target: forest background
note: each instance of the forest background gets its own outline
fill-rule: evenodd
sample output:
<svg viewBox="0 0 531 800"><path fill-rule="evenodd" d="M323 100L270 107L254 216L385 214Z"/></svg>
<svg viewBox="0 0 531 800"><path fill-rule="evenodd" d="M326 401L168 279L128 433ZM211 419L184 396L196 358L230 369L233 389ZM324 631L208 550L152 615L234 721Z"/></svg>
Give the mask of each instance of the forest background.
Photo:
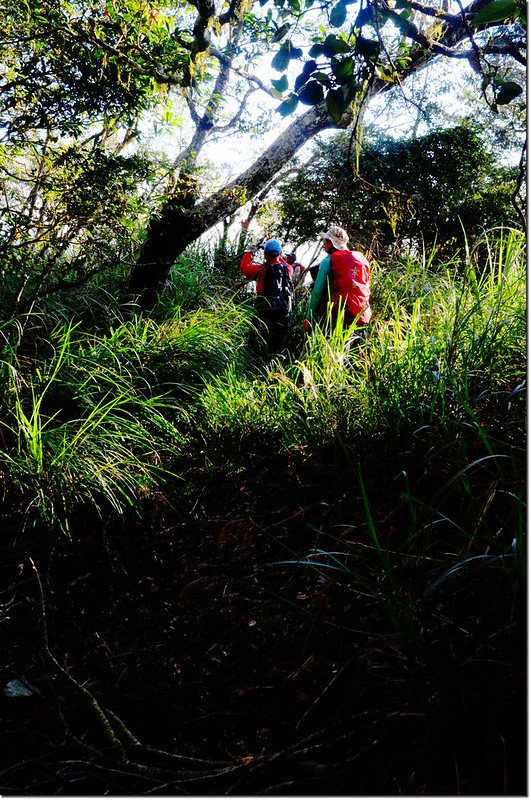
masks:
<svg viewBox="0 0 531 800"><path fill-rule="evenodd" d="M6 0L1 11L0 200L1 339L0 484L2 495L1 673L2 745L0 791L4 794L473 794L526 794L525 650L526 126L525 118L526 8L521 0L421 3L416 0L247 0L180 2L167 0ZM238 264L246 244L272 235L310 260L318 260L317 234L336 221L371 258L374 320L366 338L339 325L304 333L308 285L298 284L286 351L258 355L248 344L253 329L252 292L242 283Z"/></svg>

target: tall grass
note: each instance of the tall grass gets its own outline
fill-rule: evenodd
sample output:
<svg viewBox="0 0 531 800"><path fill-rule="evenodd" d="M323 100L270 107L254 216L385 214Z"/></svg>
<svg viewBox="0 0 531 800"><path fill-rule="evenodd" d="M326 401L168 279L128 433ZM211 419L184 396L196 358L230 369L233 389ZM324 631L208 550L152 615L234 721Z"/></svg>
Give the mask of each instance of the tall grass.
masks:
<svg viewBox="0 0 531 800"><path fill-rule="evenodd" d="M338 441L344 450L342 490L349 494L336 517L341 524L324 524L308 531L309 548L289 561L295 571L315 571L330 588L329 634L355 643L331 683L308 710L307 716L357 713L368 695L385 720L415 718L423 721L415 769L438 763L437 752L449 753L458 775L461 769L474 787L490 783L466 758L471 746L494 781L515 780L513 762L493 763L500 738L515 736L510 719L521 684L526 560L526 466L525 459L526 287L524 237L512 231L493 232L482 245L487 261L433 271L422 265L405 264L403 272L377 271L376 280L377 315L368 337L353 348L346 332L335 331L325 340L317 330L300 361L285 371L298 402L299 419L307 421L306 447L314 435L317 441ZM444 786L450 785L445 757L440 760ZM462 729L473 740L456 747ZM335 393L330 391L325 378L334 375ZM380 453L379 443L383 441L389 450ZM333 405L337 415L322 412ZM319 636L328 635L324 621ZM479 726L470 723L481 713Z"/></svg>
<svg viewBox="0 0 531 800"><path fill-rule="evenodd" d="M106 508L121 513L125 505L132 504L138 493L152 487L160 473L163 454L170 452L170 441L176 447L180 439L177 429L168 424L163 415L168 403L160 396L142 396L126 370L95 362L82 336L76 340L76 329L69 325L56 328L49 342L54 352L34 371L27 370L26 363L16 360L11 366L4 396L4 414L1 422L2 440L0 467L8 484L20 497L24 526L44 525L57 528L72 536L70 517L78 508L88 505L102 515Z"/></svg>
<svg viewBox="0 0 531 800"><path fill-rule="evenodd" d="M385 296L366 340L359 338L355 330L344 330L340 324L325 333L318 327L307 340L304 355L294 363L274 363L251 386L245 377L239 390L236 372L212 377L201 399L203 413L210 429L237 438L240 431L262 438L266 428L282 447L298 446L385 429L399 433L410 427L437 422L452 427L456 420L475 426L481 434L479 415L488 398L506 399L525 375L525 334L526 330L524 242L520 233L507 231L490 244L492 257L479 278L453 264L432 274L423 264L419 267L420 279L410 264L406 276L380 268L375 277L377 296ZM394 280L398 288L393 295Z"/></svg>
<svg viewBox="0 0 531 800"><path fill-rule="evenodd" d="M339 507L332 512L314 512L321 496L307 498L302 468L296 501L310 523L301 530L309 542L288 561L294 573L304 569L306 598L308 569L321 573L314 595L320 601L307 643L322 639L314 655L326 654L326 636L333 637L333 653L338 653L329 685L309 703L299 725L321 713L320 731L342 719L357 727L364 708L382 736L384 761L373 750L366 770L383 763L392 780L402 754L394 736L409 735L409 723L415 720L411 785L449 788L448 763L458 776L464 761L469 779L463 791L490 783L478 778L480 760L486 767L509 729L508 753L516 742L507 719L520 698L514 687L522 662L519 633L525 565L525 439L526 309L524 237L513 231L492 231L464 265L453 262L435 269L429 260L376 267L374 274L375 318L366 337L337 323L310 333L298 358L253 363L247 344L251 321L248 305L203 296L199 310L187 311L170 291L152 316L110 320L102 333L63 320L39 338L39 318L6 322L0 326L0 483L4 499L27 528L59 530L71 537L79 535L77 511L89 508L102 518L136 508L142 497L160 486L174 488L192 463L206 469L257 467L256 455L267 455L281 469L280 451L290 452L290 471L306 460L321 471L314 485ZM462 732L478 731L473 757L458 753L455 744ZM199 298L200 257L196 283L180 297ZM284 536L282 547L299 547L300 537ZM497 776L507 768L505 761L487 773ZM485 675L491 676L487 702L483 696ZM425 774L439 764L439 781ZM279 476L289 481L294 471Z"/></svg>
<svg viewBox="0 0 531 800"><path fill-rule="evenodd" d="M29 525L39 520L68 529L70 508L90 504L101 514L106 507L118 512L175 470L179 459L197 448L234 458L272 449L311 454L327 443L337 444L355 460L361 443L377 433L399 438L435 428L448 450L458 438L466 443L465 463L481 465L460 473L459 484L472 487L476 473L488 469L495 480L505 471L501 456L506 457L509 438L516 454L522 426L523 381L525 374L525 265L523 236L513 231L497 231L484 240L485 264L474 263L473 252L466 269L454 263L433 271L430 261L374 270L375 319L366 338L338 324L307 336L302 355L294 360L277 359L268 364L253 363L247 343L251 322L250 307L219 296L192 312L165 300L153 316L108 319L104 332L84 331L80 325L62 321L39 339L38 317L2 324L0 465L7 494L17 491ZM200 276L200 258L196 253L195 273Z"/></svg>
<svg viewBox="0 0 531 800"><path fill-rule="evenodd" d="M72 536L71 518L79 508L90 507L102 516L106 511L121 514L126 507L134 507L140 496L174 475L174 465L189 446L193 423L188 406L202 384L202 370L207 367L214 370L238 360L238 350L245 357L243 345L248 327L248 317L232 305L219 312L199 311L185 316L178 309L163 324L139 317L125 322L121 320L104 335L83 332L78 324L58 324L40 347L38 361L24 353L22 340L17 347L5 345L2 359L3 386L0 428L0 465L5 491L14 508L20 506L25 526L57 527Z"/></svg>
<svg viewBox="0 0 531 800"><path fill-rule="evenodd" d="M229 300L234 297L239 298L239 290L242 284L242 276L239 270L239 266L243 252L240 241L232 242L226 238L222 237L208 244L200 243L190 246L177 260L172 270L171 279L162 294L156 312L158 319L163 320L177 307L187 311L200 307L217 308L222 300Z"/></svg>

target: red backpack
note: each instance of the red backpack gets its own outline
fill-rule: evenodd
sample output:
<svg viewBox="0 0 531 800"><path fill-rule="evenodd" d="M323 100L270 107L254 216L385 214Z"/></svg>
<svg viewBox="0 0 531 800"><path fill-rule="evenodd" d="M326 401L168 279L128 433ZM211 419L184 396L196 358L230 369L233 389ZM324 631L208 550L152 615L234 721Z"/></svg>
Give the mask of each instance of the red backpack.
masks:
<svg viewBox="0 0 531 800"><path fill-rule="evenodd" d="M337 303L340 298L345 299L346 308L356 317L361 314L357 322L363 324L368 323L373 315L370 306L370 266L366 257L360 251L340 250L331 253L331 301Z"/></svg>

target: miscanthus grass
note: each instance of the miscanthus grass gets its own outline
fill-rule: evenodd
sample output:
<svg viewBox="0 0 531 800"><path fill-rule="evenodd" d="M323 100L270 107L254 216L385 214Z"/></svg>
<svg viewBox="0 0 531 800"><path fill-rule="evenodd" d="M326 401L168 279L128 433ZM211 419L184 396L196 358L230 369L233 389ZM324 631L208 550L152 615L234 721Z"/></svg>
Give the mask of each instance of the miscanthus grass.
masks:
<svg viewBox="0 0 531 800"><path fill-rule="evenodd" d="M479 271L471 262L466 266L450 264L433 272L426 264L409 264L390 270L380 266L375 273L376 315L366 338L339 325L325 331L318 327L306 340L304 356L294 362L274 361L260 375L242 377L231 366L225 373L212 375L201 399L201 409L210 431L229 440L255 435L260 442L265 438L285 448L303 446L311 449L314 443L386 429L398 433L415 426L436 422L452 428L457 420L475 426L481 435L480 413L490 401L508 404L525 377L525 338L526 330L524 241L519 233L505 230L488 240L488 258Z"/></svg>
<svg viewBox="0 0 531 800"><path fill-rule="evenodd" d="M163 481L175 479L175 463L190 445L191 415L187 405L202 384L202 369L220 370L243 354L248 318L230 304L217 312L202 310L186 315L177 310L163 323L137 316L126 322L120 319L103 335L82 332L79 325L64 323L57 325L42 343L24 343L20 320L3 326L5 344L1 366L0 474L5 499L22 518L23 527L58 528L69 536L76 535L71 522L79 509L92 509L101 517L107 513L122 514L126 507L134 508L140 497ZM31 355L37 346L39 357Z"/></svg>
<svg viewBox="0 0 531 800"><path fill-rule="evenodd" d="M228 296L186 313L182 306L163 303L154 316L110 317L102 330L85 331L81 324L60 320L50 332L50 322L34 316L2 322L0 370L0 468L5 501L13 497L27 524L57 525L67 532L73 508L89 506L102 516L107 508L118 514L178 470L177 462L186 453L191 459L195 450L240 458L259 451L294 451L309 456L328 443L338 443L347 454L356 452L361 441L383 432L393 437L422 436L435 427L449 449L457 439L468 442L464 463L479 463L489 455L489 468L501 474L509 442L516 453L521 445L525 367L525 265L523 236L512 231L497 231L486 238L480 251L473 251L466 266L450 263L435 270L429 260L376 267L374 277L375 319L365 337L338 324L325 330L318 327L307 337L300 358L275 358L268 364L254 361L248 346L251 318L249 303L235 304ZM458 463L459 483L472 485L463 463Z"/></svg>
<svg viewBox="0 0 531 800"><path fill-rule="evenodd" d="M447 559L434 560L432 579L437 587L457 578L472 569L506 567L512 559L522 564L525 523L525 378L526 310L524 238L514 231L496 231L484 240L483 263L449 264L434 271L429 264L407 263L391 271L380 266L375 274L376 317L366 337L339 325L316 329L307 339L303 356L290 364L278 358L254 375L242 375L233 365L210 379L200 397L200 413L206 441L231 453L298 452L309 459L325 445L339 447L359 485L358 509L364 508L364 530L383 563L386 576L393 574L391 562L379 545L379 532L370 515L370 503L358 465L378 456L378 437L382 436L396 456L392 490L397 494L408 518L395 549L430 559L439 553L439 543L450 537L452 546ZM411 482L409 471L413 452L421 452L424 473L435 477L421 488ZM467 561L473 555L487 555L503 554L502 560ZM330 568L343 569L335 553ZM308 559L320 562L324 547Z"/></svg>

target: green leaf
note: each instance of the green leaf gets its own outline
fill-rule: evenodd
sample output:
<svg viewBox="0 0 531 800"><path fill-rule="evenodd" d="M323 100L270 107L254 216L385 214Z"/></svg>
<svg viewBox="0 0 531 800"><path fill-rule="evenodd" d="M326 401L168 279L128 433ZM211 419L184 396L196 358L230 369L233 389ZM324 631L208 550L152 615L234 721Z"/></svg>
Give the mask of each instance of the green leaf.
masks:
<svg viewBox="0 0 531 800"><path fill-rule="evenodd" d="M324 50L323 45L322 43L316 43L310 48L309 53L309 55L313 58L319 57L319 56L323 54Z"/></svg>
<svg viewBox="0 0 531 800"><path fill-rule="evenodd" d="M353 74L354 66L354 60L350 57L338 62L332 63L332 71L338 83L342 84L347 82Z"/></svg>
<svg viewBox="0 0 531 800"><path fill-rule="evenodd" d="M511 18L517 15L519 10L518 6L515 0L494 0L479 11L471 21L471 25L475 27L480 25L493 23L502 22L506 19Z"/></svg>
<svg viewBox="0 0 531 800"><path fill-rule="evenodd" d="M291 26L289 23L285 23L285 24L279 27L270 40L274 43L279 41L286 35L289 30Z"/></svg>
<svg viewBox="0 0 531 800"><path fill-rule="evenodd" d="M289 115L294 111L298 104L299 100L296 94L291 94L287 99L278 106L276 110L281 116L285 117Z"/></svg>
<svg viewBox="0 0 531 800"><path fill-rule="evenodd" d="M344 39L340 38L334 34L329 34L323 43L323 53L329 56L333 56L342 53L350 52L351 47Z"/></svg>
<svg viewBox="0 0 531 800"><path fill-rule="evenodd" d="M498 105L504 105L509 103L523 92L523 89L517 82L507 81L501 86L496 95L496 101Z"/></svg>
<svg viewBox="0 0 531 800"><path fill-rule="evenodd" d="M344 23L346 19L347 15L347 10L345 4L340 0L332 9L330 15L330 24L334 27L341 27Z"/></svg>
<svg viewBox="0 0 531 800"><path fill-rule="evenodd" d="M303 50L300 48L292 48L290 52L290 55L291 59L298 59L302 57L303 55Z"/></svg>
<svg viewBox="0 0 531 800"><path fill-rule="evenodd" d="M274 56L271 63L272 67L277 71L282 72L288 67L290 59L290 43L284 43Z"/></svg>
<svg viewBox="0 0 531 800"><path fill-rule="evenodd" d="M331 82L330 76L326 73L322 72L317 72L312 75L313 79L317 81L326 85L330 84Z"/></svg>
<svg viewBox="0 0 531 800"><path fill-rule="evenodd" d="M283 93L288 87L288 79L286 75L283 75L280 79L271 81L272 85L278 92Z"/></svg>
<svg viewBox="0 0 531 800"><path fill-rule="evenodd" d="M117 17L115 9L113 4L110 0L106 0L106 13L108 17L112 20L116 20Z"/></svg>
<svg viewBox="0 0 531 800"><path fill-rule="evenodd" d="M339 123L342 116L348 105L341 89L333 89L328 92L326 99L326 106L334 122Z"/></svg>
<svg viewBox="0 0 531 800"><path fill-rule="evenodd" d="M310 80L300 91L298 96L301 103L314 106L323 101L324 97L324 90L322 85L316 81Z"/></svg>
<svg viewBox="0 0 531 800"><path fill-rule="evenodd" d="M315 61L305 63L302 73L297 76L294 85L294 90L297 92L305 85L310 77L322 83L330 83L330 78L326 73L320 72L315 72L317 65Z"/></svg>

